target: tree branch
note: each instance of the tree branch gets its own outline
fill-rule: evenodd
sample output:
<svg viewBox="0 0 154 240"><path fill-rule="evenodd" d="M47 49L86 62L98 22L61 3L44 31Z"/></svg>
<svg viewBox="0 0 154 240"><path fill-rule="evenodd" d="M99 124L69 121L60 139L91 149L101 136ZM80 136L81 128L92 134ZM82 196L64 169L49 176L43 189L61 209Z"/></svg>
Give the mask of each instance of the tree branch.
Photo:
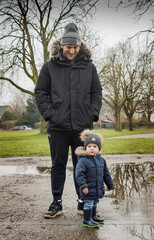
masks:
<svg viewBox="0 0 154 240"><path fill-rule="evenodd" d="M28 90L21 87L14 82L10 79L2 76L0 76L0 79L5 80L11 83L11 84L22 92L29 94L33 96L34 96L34 92Z"/></svg>

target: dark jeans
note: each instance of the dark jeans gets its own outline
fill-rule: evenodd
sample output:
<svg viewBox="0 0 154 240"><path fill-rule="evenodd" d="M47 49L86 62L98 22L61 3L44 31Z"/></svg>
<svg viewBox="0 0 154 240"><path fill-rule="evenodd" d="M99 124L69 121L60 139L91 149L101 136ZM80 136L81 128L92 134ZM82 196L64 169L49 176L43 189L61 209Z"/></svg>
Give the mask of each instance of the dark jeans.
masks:
<svg viewBox="0 0 154 240"><path fill-rule="evenodd" d="M75 169L77 162L77 157L75 153L76 148L79 146L83 146L83 141L82 143L79 137L80 132L76 131L50 131L50 133L48 133L49 142L52 161L51 174L51 185L53 197L54 200L58 200L62 199L62 195L66 176L66 167L68 158L69 146L71 146L72 154L73 168L74 166L73 174L76 192L79 198L79 190L77 184L75 180Z"/></svg>

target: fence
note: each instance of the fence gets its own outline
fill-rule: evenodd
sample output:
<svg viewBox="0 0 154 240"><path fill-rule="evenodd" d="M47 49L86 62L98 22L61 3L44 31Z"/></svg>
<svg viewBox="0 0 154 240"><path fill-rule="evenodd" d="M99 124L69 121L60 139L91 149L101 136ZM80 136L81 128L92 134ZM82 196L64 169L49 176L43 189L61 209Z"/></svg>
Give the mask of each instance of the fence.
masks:
<svg viewBox="0 0 154 240"><path fill-rule="evenodd" d="M8 123L10 122L0 122L0 128L4 129L5 130L9 130L9 129L14 127L15 125L15 123L13 122Z"/></svg>

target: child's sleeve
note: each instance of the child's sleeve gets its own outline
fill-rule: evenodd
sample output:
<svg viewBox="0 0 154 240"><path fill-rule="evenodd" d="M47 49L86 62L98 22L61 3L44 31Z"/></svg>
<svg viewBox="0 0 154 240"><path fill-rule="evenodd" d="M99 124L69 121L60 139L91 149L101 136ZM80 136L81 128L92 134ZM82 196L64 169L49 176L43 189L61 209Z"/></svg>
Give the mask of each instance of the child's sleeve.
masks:
<svg viewBox="0 0 154 240"><path fill-rule="evenodd" d="M85 188L88 188L88 185L86 179L86 167L83 161L83 159L80 159L77 164L76 166L75 173L75 178L77 183L81 190Z"/></svg>

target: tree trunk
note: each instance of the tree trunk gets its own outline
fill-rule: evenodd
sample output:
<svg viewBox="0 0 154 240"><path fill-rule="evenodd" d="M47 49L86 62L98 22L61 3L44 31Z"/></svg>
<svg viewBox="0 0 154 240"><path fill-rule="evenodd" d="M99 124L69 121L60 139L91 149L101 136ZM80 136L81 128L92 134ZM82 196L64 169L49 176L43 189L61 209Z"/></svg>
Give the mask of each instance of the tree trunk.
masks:
<svg viewBox="0 0 154 240"><path fill-rule="evenodd" d="M128 119L129 129L129 131L133 131L133 126L132 117L131 115Z"/></svg>
<svg viewBox="0 0 154 240"><path fill-rule="evenodd" d="M41 126L40 133L42 134L46 134L47 132L46 128L47 124L41 115Z"/></svg>
<svg viewBox="0 0 154 240"><path fill-rule="evenodd" d="M149 124L150 122L151 124L151 119L150 121L151 117L151 112L148 112L147 116Z"/></svg>
<svg viewBox="0 0 154 240"><path fill-rule="evenodd" d="M117 108L115 111L115 131L121 131L122 130L121 125L120 116L120 112Z"/></svg>

